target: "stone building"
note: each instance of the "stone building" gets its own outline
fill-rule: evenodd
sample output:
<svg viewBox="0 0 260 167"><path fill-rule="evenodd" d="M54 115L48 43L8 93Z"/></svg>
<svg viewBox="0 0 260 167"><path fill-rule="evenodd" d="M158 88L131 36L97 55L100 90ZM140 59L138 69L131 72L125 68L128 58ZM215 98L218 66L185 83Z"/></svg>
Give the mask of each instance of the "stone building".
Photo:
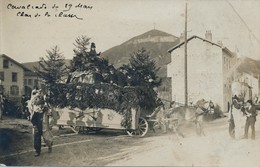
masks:
<svg viewBox="0 0 260 167"><path fill-rule="evenodd" d="M212 42L212 34L210 31L206 31L205 38L203 38L196 36L189 37L187 40L187 62L188 70L187 68L188 91L188 105L191 102L195 103L199 99L203 98L207 100L211 100L220 107L221 111L227 111L228 105L227 105L231 100L231 85L234 78L233 73L234 69L238 66L237 58L229 49L223 46L222 42L216 43ZM172 100L174 100L181 103L185 103L184 70L184 42L182 39L179 44L168 50L169 53L171 53L171 62L167 66L167 77L171 77L172 93Z"/></svg>
<svg viewBox="0 0 260 167"><path fill-rule="evenodd" d="M36 85L35 80L37 79L37 75L29 69L24 66L13 59L4 54L0 54L0 89L1 93L7 97L12 98L19 98L26 93L27 86L30 79L31 79L32 85L31 89L30 90Z"/></svg>
<svg viewBox="0 0 260 167"><path fill-rule="evenodd" d="M246 96L245 100L251 99L251 100L255 97L259 97L259 83L258 78L257 78L250 74L244 72L242 73L236 73L235 77L235 81L238 82L248 85L248 86L250 89L250 90Z"/></svg>

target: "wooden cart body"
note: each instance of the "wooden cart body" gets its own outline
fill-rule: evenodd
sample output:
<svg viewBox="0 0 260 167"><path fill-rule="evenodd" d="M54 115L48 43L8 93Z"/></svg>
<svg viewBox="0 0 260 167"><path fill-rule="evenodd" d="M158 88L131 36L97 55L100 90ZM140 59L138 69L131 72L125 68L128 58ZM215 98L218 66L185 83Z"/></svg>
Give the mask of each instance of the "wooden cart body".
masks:
<svg viewBox="0 0 260 167"><path fill-rule="evenodd" d="M121 123L123 120L123 115L120 114L110 109L89 109L89 108L82 111L82 110L76 108L76 109L63 108L61 109L56 109L59 115L59 119L57 119L57 125L77 126L82 127L80 126L89 127L101 128L118 129L124 129L126 128L121 125ZM132 109L131 112L132 118L131 129L136 129L138 125L138 123L139 115L137 111Z"/></svg>
<svg viewBox="0 0 260 167"><path fill-rule="evenodd" d="M122 120L123 122L124 117L123 115L111 109L96 109L90 108L83 110L81 110L77 108L72 109L68 108L56 108L55 111L57 116L56 117L56 122L57 126L67 126L71 127L77 132L76 128L85 127L91 129L116 129L127 130L127 133L131 136L135 135L134 136L138 135L139 136L143 136L147 133L148 129L148 124L146 120L144 118L140 117L140 112L139 110L131 109L131 124L128 129L122 125Z"/></svg>

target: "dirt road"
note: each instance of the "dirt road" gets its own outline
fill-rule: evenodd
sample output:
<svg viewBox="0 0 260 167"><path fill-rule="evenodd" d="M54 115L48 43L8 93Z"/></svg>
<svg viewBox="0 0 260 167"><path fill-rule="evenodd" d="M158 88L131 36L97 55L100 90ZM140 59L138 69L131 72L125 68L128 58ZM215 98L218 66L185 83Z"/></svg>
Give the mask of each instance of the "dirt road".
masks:
<svg viewBox="0 0 260 167"><path fill-rule="evenodd" d="M15 166L19 165L26 166L107 166L194 166L255 166L260 167L260 118L258 115L258 120L256 124L256 140L247 139L235 140L229 138L227 118L222 118L206 124L205 132L206 136L200 137L195 134L194 127L188 125L185 129L186 138L180 138L175 134L171 133L165 134L154 134L151 130L145 138L132 138L119 131L102 131L96 134L76 135L59 137L55 138L55 143L52 154L48 154L46 148L43 148L41 157L33 157L34 152L32 146L31 134L27 133L20 133L16 136L17 140L12 144L10 149L0 153L0 163Z"/></svg>
<svg viewBox="0 0 260 167"><path fill-rule="evenodd" d="M152 144L144 145L142 146L144 151L132 153L132 154L119 161L113 163L107 164L110 166L225 166L229 167L234 166L239 167L239 166L243 167L247 166L254 167L260 167L260 120L256 124L256 140L246 139L235 140L230 138L228 134L228 129L227 118L221 118L223 119L216 120L206 125L206 136L200 137L197 136L193 133L187 134L189 135L184 138L177 139L176 135L170 135L158 137L155 137ZM258 121L260 118L258 115ZM150 140L149 138L144 140Z"/></svg>

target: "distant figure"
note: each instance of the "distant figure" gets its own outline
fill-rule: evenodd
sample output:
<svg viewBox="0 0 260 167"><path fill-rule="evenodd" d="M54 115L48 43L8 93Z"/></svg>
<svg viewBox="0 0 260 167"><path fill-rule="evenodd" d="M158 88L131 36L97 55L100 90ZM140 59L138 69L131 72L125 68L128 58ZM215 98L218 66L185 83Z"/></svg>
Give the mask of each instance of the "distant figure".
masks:
<svg viewBox="0 0 260 167"><path fill-rule="evenodd" d="M209 114L214 114L215 110L214 112L215 108L214 104L210 99L209 106Z"/></svg>
<svg viewBox="0 0 260 167"><path fill-rule="evenodd" d="M258 102L258 96L255 96L254 100L254 104L257 104Z"/></svg>
<svg viewBox="0 0 260 167"><path fill-rule="evenodd" d="M250 126L251 126L252 132L251 139L253 139L254 141L255 137L255 125L257 113L255 106L253 106L252 100L248 100L246 104L247 104L247 107L245 111L247 117L245 127L245 131L244 138L247 139L248 137L248 131Z"/></svg>

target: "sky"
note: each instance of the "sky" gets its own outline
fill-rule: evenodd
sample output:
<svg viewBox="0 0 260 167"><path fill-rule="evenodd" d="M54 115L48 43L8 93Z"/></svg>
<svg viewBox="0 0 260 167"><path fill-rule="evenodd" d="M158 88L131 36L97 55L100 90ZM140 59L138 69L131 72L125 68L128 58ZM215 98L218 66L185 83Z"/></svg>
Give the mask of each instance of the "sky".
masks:
<svg viewBox="0 0 260 167"><path fill-rule="evenodd" d="M48 50L57 45L65 58L69 59L73 59L73 44L76 38L82 35L85 35L91 38L91 42L95 42L97 51L102 52L114 46L119 45L133 37L154 29L160 30L179 37L184 30L184 21L185 1L188 5L188 36L197 35L204 38L206 30L211 30L214 42L220 41L232 51L236 51L238 55L260 60L260 0L175 0L77 0L73 1L65 0L0 0L1 5L0 36L0 54L5 54L21 63L38 61L40 57L45 57ZM63 16L69 14L76 17L69 18ZM60 15L63 17L55 17Z"/></svg>

